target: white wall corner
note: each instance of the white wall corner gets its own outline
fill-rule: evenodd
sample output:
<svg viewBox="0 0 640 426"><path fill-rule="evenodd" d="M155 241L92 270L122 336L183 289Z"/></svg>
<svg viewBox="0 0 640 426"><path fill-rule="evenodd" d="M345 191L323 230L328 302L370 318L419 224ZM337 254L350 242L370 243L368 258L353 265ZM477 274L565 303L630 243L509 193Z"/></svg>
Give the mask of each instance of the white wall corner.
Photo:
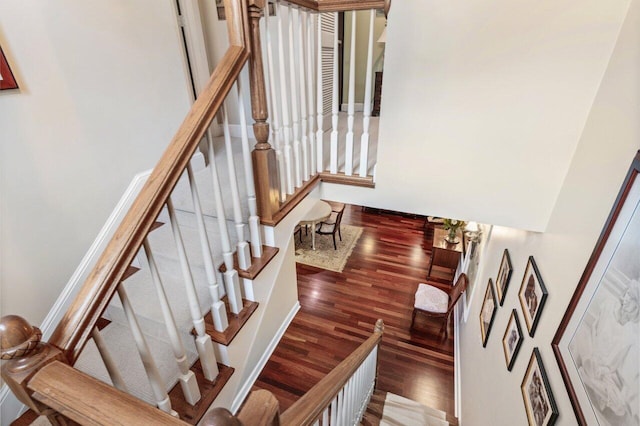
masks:
<svg viewBox="0 0 640 426"><path fill-rule="evenodd" d="M242 404L245 400L258 377L268 361L288 327L293 320L300 307L299 301L297 301L279 328L276 333L245 382L240 388L234 399L230 409L232 413L236 414Z"/></svg>

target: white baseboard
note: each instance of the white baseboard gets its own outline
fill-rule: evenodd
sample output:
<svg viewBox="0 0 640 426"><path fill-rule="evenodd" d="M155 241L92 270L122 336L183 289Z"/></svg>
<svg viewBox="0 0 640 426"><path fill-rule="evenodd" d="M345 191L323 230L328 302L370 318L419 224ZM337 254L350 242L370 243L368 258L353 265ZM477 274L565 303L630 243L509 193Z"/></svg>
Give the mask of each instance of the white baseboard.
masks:
<svg viewBox="0 0 640 426"><path fill-rule="evenodd" d="M93 267L135 199L150 175L151 170L136 175L112 212L96 238L92 244L42 323L40 327L43 334L43 341L47 341L60 321ZM5 384L0 390L0 425L4 424L8 425L25 411L26 408L13 394Z"/></svg>
<svg viewBox="0 0 640 426"><path fill-rule="evenodd" d="M460 328L462 325L460 320L462 307L458 304L455 308L454 317L454 399L455 415L458 419L458 424L462 426L461 411L462 407L461 406L462 402L461 395L461 359L462 355L460 349Z"/></svg>
<svg viewBox="0 0 640 426"><path fill-rule="evenodd" d="M252 371L245 382L236 395L231 406L230 411L235 415L246 398L258 377L274 351L285 332L300 308L299 300L297 301L283 322Z"/></svg>

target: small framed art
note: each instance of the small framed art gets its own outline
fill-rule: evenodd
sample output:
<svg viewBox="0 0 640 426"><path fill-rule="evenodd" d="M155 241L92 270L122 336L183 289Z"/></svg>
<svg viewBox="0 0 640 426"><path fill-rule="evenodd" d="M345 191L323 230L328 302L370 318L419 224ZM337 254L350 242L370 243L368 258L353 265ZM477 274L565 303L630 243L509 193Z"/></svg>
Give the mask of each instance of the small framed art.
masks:
<svg viewBox="0 0 640 426"><path fill-rule="evenodd" d="M533 351L521 385L521 390L523 397L526 412L529 426L550 426L554 424L558 416L558 410L551 390L540 354L539 350L536 346Z"/></svg>
<svg viewBox="0 0 640 426"><path fill-rule="evenodd" d="M533 337L548 294L546 287L543 282L533 256L530 255L519 292L519 297L527 329L530 336Z"/></svg>
<svg viewBox="0 0 640 426"><path fill-rule="evenodd" d="M496 290L499 302L501 307L503 305L506 293L512 273L513 269L508 249L504 249L503 256L501 262L496 280Z"/></svg>
<svg viewBox="0 0 640 426"><path fill-rule="evenodd" d="M483 347L486 347L489 335L497 309L496 297L492 280L489 278L480 314L480 320L481 336Z"/></svg>
<svg viewBox="0 0 640 426"><path fill-rule="evenodd" d="M17 89L18 85L12 72L10 68L4 53L1 46L0 48L0 90Z"/></svg>
<svg viewBox="0 0 640 426"><path fill-rule="evenodd" d="M516 309L513 309L506 328L502 341L504 353L508 371L512 370L516 358L524 338L522 332Z"/></svg>

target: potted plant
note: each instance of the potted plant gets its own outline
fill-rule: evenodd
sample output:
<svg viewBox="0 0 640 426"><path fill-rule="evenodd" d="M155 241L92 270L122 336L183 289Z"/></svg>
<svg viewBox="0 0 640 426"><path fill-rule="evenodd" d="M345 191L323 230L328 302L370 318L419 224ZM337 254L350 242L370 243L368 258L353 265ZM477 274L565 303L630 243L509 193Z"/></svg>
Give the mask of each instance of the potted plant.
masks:
<svg viewBox="0 0 640 426"><path fill-rule="evenodd" d="M465 222L460 220L444 218L443 227L448 232L445 240L450 243L455 244L459 242L457 238L457 233L459 229L464 227L466 224Z"/></svg>

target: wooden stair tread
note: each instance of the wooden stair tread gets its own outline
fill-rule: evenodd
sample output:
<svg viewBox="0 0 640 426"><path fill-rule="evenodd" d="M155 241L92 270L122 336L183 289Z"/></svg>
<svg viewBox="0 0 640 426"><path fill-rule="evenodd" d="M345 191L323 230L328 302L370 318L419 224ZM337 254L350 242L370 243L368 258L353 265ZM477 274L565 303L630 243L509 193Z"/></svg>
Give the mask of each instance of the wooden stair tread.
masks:
<svg viewBox="0 0 640 426"><path fill-rule="evenodd" d="M181 420L194 425L198 423L230 378L234 371L234 368L218 363L219 374L214 381L207 380L204 376L199 359L190 370L194 372L201 394L201 399L193 406L186 402L180 383L177 383L169 393L172 407L179 415Z"/></svg>
<svg viewBox="0 0 640 426"><path fill-rule="evenodd" d="M262 256L259 258L252 257L252 264L246 271L239 268L237 253L233 253L234 267L238 272L239 277L251 280L255 279L264 268L275 256L278 252L280 248L262 245L263 252ZM222 273L226 272L226 267L223 263L219 269Z"/></svg>
<svg viewBox="0 0 640 426"><path fill-rule="evenodd" d="M210 312L204 318L205 322L206 332L216 342L228 346L237 334L257 308L259 304L245 299L243 299L243 307L238 315L231 313L229 309L228 299L225 297L221 299L225 303L227 310L227 316L229 324L226 330L222 332L215 330L213 323L213 318ZM192 334L195 334L195 330L192 330Z"/></svg>

